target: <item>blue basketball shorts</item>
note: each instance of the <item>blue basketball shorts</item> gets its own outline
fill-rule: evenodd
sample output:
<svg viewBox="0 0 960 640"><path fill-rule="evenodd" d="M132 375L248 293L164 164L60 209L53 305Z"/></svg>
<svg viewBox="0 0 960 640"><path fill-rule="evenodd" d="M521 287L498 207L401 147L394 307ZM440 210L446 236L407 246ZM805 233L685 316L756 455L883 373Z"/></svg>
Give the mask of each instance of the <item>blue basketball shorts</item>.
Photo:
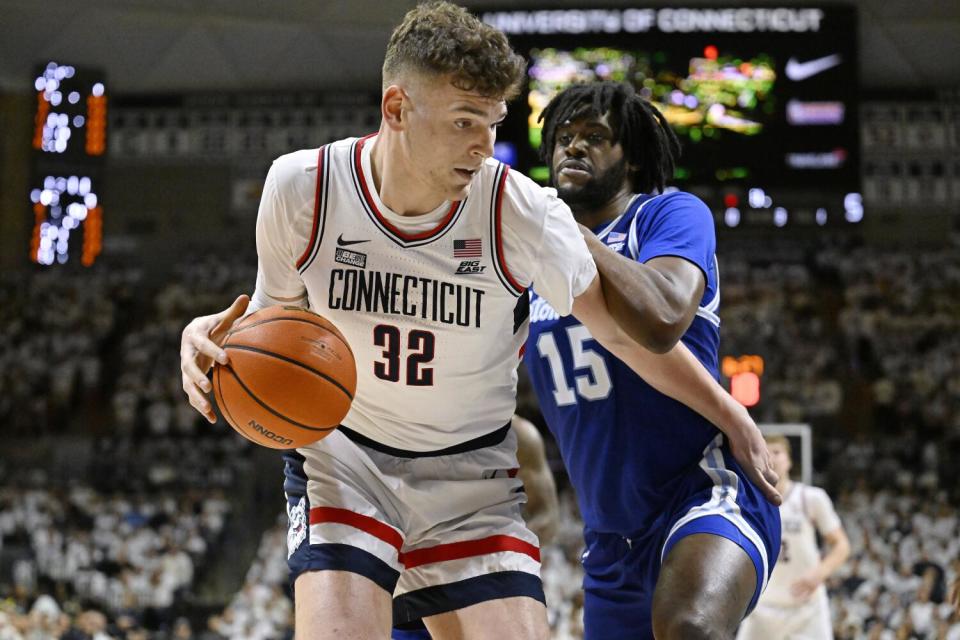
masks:
<svg viewBox="0 0 960 640"><path fill-rule="evenodd" d="M582 556L584 572L584 623L586 640L653 639L652 618L652 601L661 565L673 547L685 537L703 533L724 537L739 545L753 562L757 578L756 589L748 609L752 610L766 585L780 550L780 513L747 478L727 448L722 446L722 435L708 445L698 466L690 470L679 484L680 488L668 499L667 506L649 528L631 537L585 529L585 550Z"/></svg>

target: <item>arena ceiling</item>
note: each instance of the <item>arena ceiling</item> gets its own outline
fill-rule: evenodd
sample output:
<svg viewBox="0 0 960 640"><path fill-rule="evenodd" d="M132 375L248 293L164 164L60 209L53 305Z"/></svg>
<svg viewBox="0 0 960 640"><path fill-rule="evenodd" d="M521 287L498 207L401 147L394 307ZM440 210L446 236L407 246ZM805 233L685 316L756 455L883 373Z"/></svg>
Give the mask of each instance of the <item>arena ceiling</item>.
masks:
<svg viewBox="0 0 960 640"><path fill-rule="evenodd" d="M379 85L379 66L390 29L414 2L407 0L0 0L0 91L21 92L31 85L34 65L48 61L105 68L112 92L139 93L203 90L348 87L369 88ZM866 0L854 3L859 9L860 62L862 86L873 89L928 89L932 87L960 87L960 3L937 0ZM496 8L614 6L643 6L639 3L557 0L467 1L466 6ZM788 6L824 4L799 0L781 3L757 0L749 6ZM728 6L740 4L690 0L682 6Z"/></svg>

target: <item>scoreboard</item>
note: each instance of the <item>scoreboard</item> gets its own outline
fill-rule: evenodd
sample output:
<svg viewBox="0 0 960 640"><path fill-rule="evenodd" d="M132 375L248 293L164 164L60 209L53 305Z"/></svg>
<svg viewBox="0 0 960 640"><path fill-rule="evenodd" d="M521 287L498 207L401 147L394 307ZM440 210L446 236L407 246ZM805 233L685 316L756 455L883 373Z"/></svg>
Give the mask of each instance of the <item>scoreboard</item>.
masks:
<svg viewBox="0 0 960 640"><path fill-rule="evenodd" d="M674 184L699 194L732 227L749 211L760 212L777 227L794 221L795 205L807 206L809 221L824 225L828 219L856 223L862 216L860 189L856 12L852 6L826 6L582 8L480 11L481 19L505 32L516 50L528 60L528 75L521 96L501 131L501 153L537 180L547 180L548 170L537 157L541 131L540 113L552 97L569 84L605 80L629 83L663 113L684 145Z"/></svg>
<svg viewBox="0 0 960 640"><path fill-rule="evenodd" d="M101 250L103 208L99 198L103 185L108 97L102 72L50 62L36 69L33 86L36 96L33 123L32 150L32 184L29 196L33 222L29 251L30 260L43 265L63 264L78 260L83 266L92 266Z"/></svg>

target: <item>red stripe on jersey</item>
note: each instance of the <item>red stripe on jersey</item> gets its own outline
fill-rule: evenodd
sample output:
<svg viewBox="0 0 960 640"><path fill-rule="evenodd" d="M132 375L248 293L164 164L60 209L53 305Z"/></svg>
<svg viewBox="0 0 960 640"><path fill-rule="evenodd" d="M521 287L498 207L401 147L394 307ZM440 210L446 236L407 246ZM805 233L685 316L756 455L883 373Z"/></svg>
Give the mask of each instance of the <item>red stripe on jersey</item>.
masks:
<svg viewBox="0 0 960 640"><path fill-rule="evenodd" d="M414 234L407 234L387 221L377 207L371 196L362 167L362 149L366 141L377 134L371 134L361 139L356 146L355 156L354 160L356 172L359 178L360 185L363 196L370 209L381 223L392 233L404 241L411 241L425 239L437 234L449 223L459 206L459 201L452 202L446 216L432 229Z"/></svg>
<svg viewBox="0 0 960 640"><path fill-rule="evenodd" d="M526 346L526 343L523 343L519 350L518 357L521 361L524 358Z"/></svg>
<svg viewBox="0 0 960 640"><path fill-rule="evenodd" d="M312 251L317 236L319 225L319 218L321 209L324 171L324 165L323 158L325 146L320 148L318 155L317 176L317 180L312 228L310 239L304 252L296 263L296 268L300 269Z"/></svg>
<svg viewBox="0 0 960 640"><path fill-rule="evenodd" d="M310 524L334 523L347 525L367 533L394 547L399 552L403 543L403 538L395 529L373 518L344 509L329 507L315 507L310 509Z"/></svg>
<svg viewBox="0 0 960 640"><path fill-rule="evenodd" d="M497 535L478 540L443 544L428 548L420 549L401 554L399 560L408 569L427 564L460 559L508 551L525 554L540 563L540 549L534 545L514 537L503 535Z"/></svg>
<svg viewBox="0 0 960 640"><path fill-rule="evenodd" d="M495 213L495 228L497 255L497 259L504 275L512 286L518 291L523 291L526 289L518 283L512 275L507 267L503 253L501 225L501 215L502 201L505 188L506 179L510 169L509 165L504 165L505 167L500 179L497 189Z"/></svg>

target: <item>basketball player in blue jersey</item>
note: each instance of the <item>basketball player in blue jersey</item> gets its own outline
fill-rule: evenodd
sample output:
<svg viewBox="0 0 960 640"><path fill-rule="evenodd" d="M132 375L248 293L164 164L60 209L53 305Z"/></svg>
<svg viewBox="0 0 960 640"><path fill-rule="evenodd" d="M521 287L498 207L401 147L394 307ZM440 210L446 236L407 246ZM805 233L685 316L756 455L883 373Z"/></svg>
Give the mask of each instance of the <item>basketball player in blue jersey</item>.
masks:
<svg viewBox="0 0 960 640"><path fill-rule="evenodd" d="M724 434L699 415L657 391L600 345L574 316L561 317L537 294L534 282L525 360L549 427L556 438L585 520L584 583L584 621L587 640L733 638L741 619L753 608L772 570L780 544L780 520L774 495L757 469L740 467ZM582 226L599 269L611 314L638 342L659 353L682 341L714 377L718 377L719 307L720 298L712 214L698 198L683 192L663 193L679 151L679 142L662 115L627 84L601 83L572 86L555 97L544 111L542 158L551 165L551 181Z"/></svg>

